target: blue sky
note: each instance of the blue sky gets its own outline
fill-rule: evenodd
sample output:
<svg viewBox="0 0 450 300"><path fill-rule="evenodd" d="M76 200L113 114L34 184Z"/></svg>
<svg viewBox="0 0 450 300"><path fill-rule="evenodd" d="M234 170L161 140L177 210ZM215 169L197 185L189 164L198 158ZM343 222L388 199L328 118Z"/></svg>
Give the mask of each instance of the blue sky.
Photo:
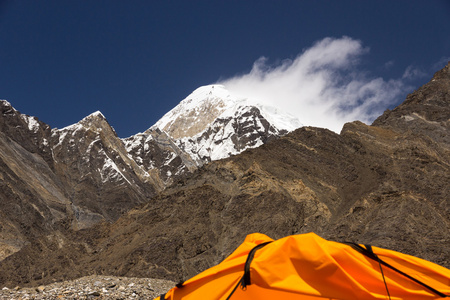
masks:
<svg viewBox="0 0 450 300"><path fill-rule="evenodd" d="M329 127L326 113L335 114L337 122L354 119L372 120L375 114L399 104L407 94L428 81L434 72L443 67L450 58L450 1L382 1L232 1L100 1L71 1L67 0L9 1L0 0L0 99L6 99L20 112L34 116L53 127L61 128L77 122L94 111L101 110L121 138L144 131L199 86L224 81L243 94L257 92L273 97L284 97L283 108L307 112L315 118L300 121L307 125ZM312 101L321 105L304 107L297 101ZM308 96L306 100L294 98L300 94ZM310 86L317 86L317 90L306 92ZM280 81L285 93L278 93ZM289 74L303 74L292 79ZM369 98L368 104L360 105Z"/></svg>

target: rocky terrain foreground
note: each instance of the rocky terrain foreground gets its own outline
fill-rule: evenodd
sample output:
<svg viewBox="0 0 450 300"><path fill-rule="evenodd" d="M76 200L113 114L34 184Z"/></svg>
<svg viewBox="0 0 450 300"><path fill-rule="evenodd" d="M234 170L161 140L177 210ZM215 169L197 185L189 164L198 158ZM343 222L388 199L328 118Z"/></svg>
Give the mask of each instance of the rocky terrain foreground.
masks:
<svg viewBox="0 0 450 300"><path fill-rule="evenodd" d="M59 282L43 286L21 288L18 286L12 289L6 288L0 289L0 299L94 299L148 299L152 299L166 292L175 285L172 281L158 279L132 278L93 275L70 281Z"/></svg>

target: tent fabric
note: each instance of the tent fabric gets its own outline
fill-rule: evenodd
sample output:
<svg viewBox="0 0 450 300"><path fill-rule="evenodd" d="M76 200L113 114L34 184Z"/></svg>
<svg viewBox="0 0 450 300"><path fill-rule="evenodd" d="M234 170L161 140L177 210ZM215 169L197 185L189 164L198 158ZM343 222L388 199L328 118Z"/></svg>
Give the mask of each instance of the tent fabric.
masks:
<svg viewBox="0 0 450 300"><path fill-rule="evenodd" d="M177 300L182 299L216 299L227 300L254 299L373 299L442 299L450 296L450 270L438 265L419 258L382 248L359 245L359 248L372 250L375 255L370 257L350 245L326 240L313 233L289 236L275 241L263 234L256 233L247 236L244 242L229 256L219 264L184 282L182 286L173 288L157 299ZM250 284L243 289L242 285L247 257L255 246L268 242L265 246L253 251L253 259L248 263ZM397 271L385 265L393 266ZM378 258L387 265L380 263Z"/></svg>

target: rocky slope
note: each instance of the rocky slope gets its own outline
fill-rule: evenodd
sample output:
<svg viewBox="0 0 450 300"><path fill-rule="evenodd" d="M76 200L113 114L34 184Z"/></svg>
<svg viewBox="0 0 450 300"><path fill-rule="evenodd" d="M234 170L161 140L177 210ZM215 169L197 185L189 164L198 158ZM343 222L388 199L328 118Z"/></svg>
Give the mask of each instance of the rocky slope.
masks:
<svg viewBox="0 0 450 300"><path fill-rule="evenodd" d="M77 222L77 228L89 227L103 219L110 221L116 220L121 214L137 204L145 201L158 190L162 188L162 184L157 173L148 172L140 167L129 155L125 147L105 118L99 111L85 118L76 124L60 129L52 130L52 154L55 172L60 180L66 183L66 187L70 196L70 200Z"/></svg>
<svg viewBox="0 0 450 300"><path fill-rule="evenodd" d="M161 181L161 188L171 183L174 177L178 177L189 174L198 168L198 163L187 153L177 146L176 141L169 136L165 132L155 128L122 140L130 156L140 167L148 172L154 172L158 174Z"/></svg>
<svg viewBox="0 0 450 300"><path fill-rule="evenodd" d="M69 202L65 194L61 192L62 184L52 170L51 151L49 145L51 138L51 131L49 127L34 118L21 115L6 101L0 101L0 108L0 213L0 259L5 257L21 249L30 239L34 239L42 234L49 234L57 231L57 223L64 218Z"/></svg>
<svg viewBox="0 0 450 300"><path fill-rule="evenodd" d="M406 101L394 110L387 111L370 126L357 121L346 124L340 134L323 129L304 127L254 149L250 149L238 155L204 165L190 176L178 179L173 185L112 223L75 232L62 248L53 240L35 240L0 263L0 283L13 287L19 283L28 285L94 274L166 278L176 281L187 278L218 262L231 252L248 233L261 232L275 238L298 233L315 232L325 238L340 241L352 241L385 247L431 260L446 267L450 267L450 201L450 147L449 143L450 89L450 64L436 74L430 82L407 97Z"/></svg>
<svg viewBox="0 0 450 300"><path fill-rule="evenodd" d="M6 101L0 101L0 260L17 251L34 239L42 237L64 243L67 230L74 230L89 227L103 220L114 221L123 213L136 205L147 201L160 187L157 175L145 172L129 157L124 146L111 127L100 113L92 114L76 124L59 130L51 128L34 117L24 115L16 110Z"/></svg>
<svg viewBox="0 0 450 300"><path fill-rule="evenodd" d="M2 188L0 192L0 260L17 251L38 237L45 236L49 241L57 240L60 246L66 243L67 231L85 229L103 221L112 222L136 205L147 201L175 179L192 173L204 163L238 153L279 137L300 124L293 119L283 120L283 115L270 108L249 104L247 100L233 97L222 86L200 88L183 101L150 129L126 139L120 139L101 113L95 112L77 123L61 129L52 129L37 119L20 113L4 100L0 100L0 176Z"/></svg>

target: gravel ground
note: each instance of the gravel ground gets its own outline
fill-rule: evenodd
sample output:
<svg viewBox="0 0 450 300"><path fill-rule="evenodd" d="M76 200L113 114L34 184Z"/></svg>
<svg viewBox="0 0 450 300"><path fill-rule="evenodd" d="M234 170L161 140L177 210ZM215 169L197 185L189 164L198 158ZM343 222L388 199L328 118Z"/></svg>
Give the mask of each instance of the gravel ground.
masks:
<svg viewBox="0 0 450 300"><path fill-rule="evenodd" d="M175 283L163 279L132 278L95 275L81 278L71 281L67 281L55 283L49 285L30 288L23 288L17 287L13 289L4 288L0 290L0 299L118 299L152 299L167 291L173 287Z"/></svg>

